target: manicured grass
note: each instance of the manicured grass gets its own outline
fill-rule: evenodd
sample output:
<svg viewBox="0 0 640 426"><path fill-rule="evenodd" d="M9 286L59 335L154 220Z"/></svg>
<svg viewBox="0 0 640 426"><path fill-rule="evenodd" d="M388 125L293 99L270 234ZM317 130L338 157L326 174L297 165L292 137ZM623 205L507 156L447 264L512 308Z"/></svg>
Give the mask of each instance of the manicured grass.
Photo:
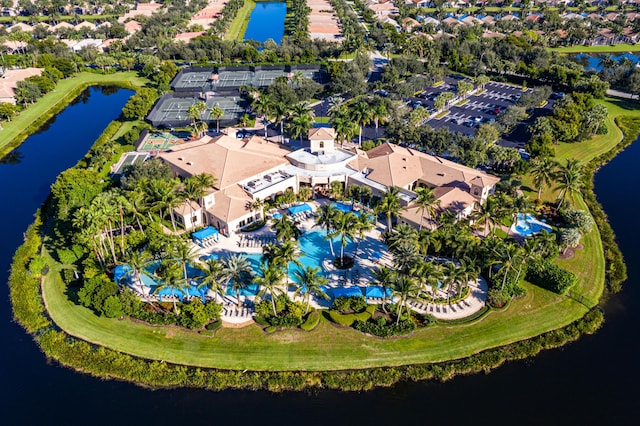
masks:
<svg viewBox="0 0 640 426"><path fill-rule="evenodd" d="M83 72L72 78L61 80L57 85L54 91L46 94L34 104L30 105L11 121L2 123L4 130L0 131L0 154L5 146L14 144L14 139L21 137L26 129L39 119L50 115L50 112L58 108L61 102L69 102L65 99L70 92L80 88L92 85L103 84L132 84L136 86L144 86L147 80L138 76L137 72L122 72L111 74L99 74Z"/></svg>
<svg viewBox="0 0 640 426"><path fill-rule="evenodd" d="M249 0L244 3L243 7L239 9L235 17L232 21L224 37L225 40L242 40L247 27L250 15L254 8L256 4L254 0Z"/></svg>
<svg viewBox="0 0 640 426"><path fill-rule="evenodd" d="M319 124L328 124L330 121L330 117L315 117L315 122Z"/></svg>
<svg viewBox="0 0 640 426"><path fill-rule="evenodd" d="M230 369L273 370L331 370L433 362L461 358L482 350L521 340L567 324L584 315L588 308L573 300L527 284L527 296L512 303L508 310L491 312L485 317L471 325L441 326L419 330L410 337L395 339L375 339L351 329L337 328L324 318L313 332L287 331L266 335L256 325L240 329L219 329L214 336L205 336L172 327L154 327L132 322L99 317L89 310L71 303L65 293L65 287L54 268L47 276L43 284L43 294L48 310L56 324L73 336L120 351L145 358L196 366ZM597 285L598 277L593 277L584 284L589 287Z"/></svg>
<svg viewBox="0 0 640 426"><path fill-rule="evenodd" d="M468 99L465 99L454 104L454 106L461 106L466 104L471 100L467 98Z"/></svg>
<svg viewBox="0 0 640 426"><path fill-rule="evenodd" d="M631 44L617 44L619 45L601 46L586 46L580 45L564 47L554 48L549 48L550 51L555 51L561 53L615 53L636 52L640 52L640 44L633 45Z"/></svg>

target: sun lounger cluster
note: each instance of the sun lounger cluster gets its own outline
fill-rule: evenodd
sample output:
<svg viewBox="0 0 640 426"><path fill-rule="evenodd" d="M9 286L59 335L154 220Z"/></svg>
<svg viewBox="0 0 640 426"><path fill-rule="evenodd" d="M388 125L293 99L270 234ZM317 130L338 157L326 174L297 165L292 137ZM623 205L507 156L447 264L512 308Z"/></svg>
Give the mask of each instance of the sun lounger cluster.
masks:
<svg viewBox="0 0 640 426"><path fill-rule="evenodd" d="M270 243L276 243L277 241L274 235L249 235L247 236L240 236L238 243L238 247L245 248L249 247L258 248Z"/></svg>

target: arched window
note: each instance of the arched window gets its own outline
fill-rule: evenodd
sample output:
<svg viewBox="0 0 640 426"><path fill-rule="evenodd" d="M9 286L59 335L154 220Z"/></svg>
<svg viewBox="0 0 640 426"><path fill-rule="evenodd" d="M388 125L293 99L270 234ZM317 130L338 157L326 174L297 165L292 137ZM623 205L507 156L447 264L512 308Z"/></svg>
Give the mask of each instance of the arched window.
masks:
<svg viewBox="0 0 640 426"><path fill-rule="evenodd" d="M320 141L319 148L324 148L324 141Z"/></svg>

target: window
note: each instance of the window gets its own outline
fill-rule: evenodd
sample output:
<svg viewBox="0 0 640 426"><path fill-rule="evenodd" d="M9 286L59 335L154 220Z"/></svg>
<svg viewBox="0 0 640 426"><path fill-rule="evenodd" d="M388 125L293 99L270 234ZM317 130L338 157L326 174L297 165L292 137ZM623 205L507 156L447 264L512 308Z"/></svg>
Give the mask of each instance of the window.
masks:
<svg viewBox="0 0 640 426"><path fill-rule="evenodd" d="M198 222L198 217L196 216L192 216L191 221L192 224L194 224Z"/></svg>
<svg viewBox="0 0 640 426"><path fill-rule="evenodd" d="M319 146L319 148L324 148L324 141L320 141Z"/></svg>

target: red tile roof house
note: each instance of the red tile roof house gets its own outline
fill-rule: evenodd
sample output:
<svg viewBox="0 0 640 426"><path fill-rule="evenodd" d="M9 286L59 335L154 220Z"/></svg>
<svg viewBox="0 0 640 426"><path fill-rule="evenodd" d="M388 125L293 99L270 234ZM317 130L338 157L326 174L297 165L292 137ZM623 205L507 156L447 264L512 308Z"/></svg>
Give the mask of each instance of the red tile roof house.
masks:
<svg viewBox="0 0 640 426"><path fill-rule="evenodd" d="M0 102L16 104L15 92L18 82L22 81L29 77L41 75L45 68L35 68L31 67L29 68L14 70L7 70L0 78Z"/></svg>

